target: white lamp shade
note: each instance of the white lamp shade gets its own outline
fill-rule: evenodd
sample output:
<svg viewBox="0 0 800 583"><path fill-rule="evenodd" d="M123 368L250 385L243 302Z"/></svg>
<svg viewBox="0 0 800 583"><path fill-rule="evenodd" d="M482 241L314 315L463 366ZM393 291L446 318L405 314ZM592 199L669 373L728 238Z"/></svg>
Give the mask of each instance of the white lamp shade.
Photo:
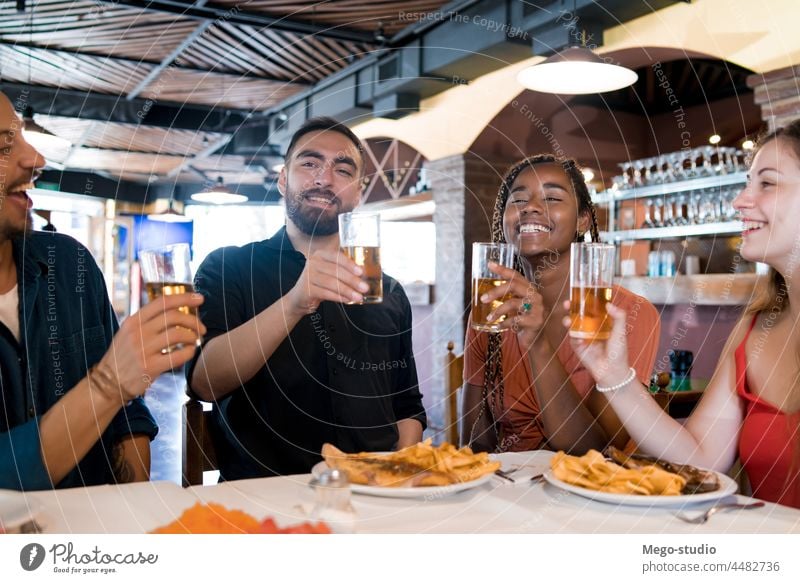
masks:
<svg viewBox="0 0 800 583"><path fill-rule="evenodd" d="M230 204L243 203L248 201L247 196L226 191L225 191L215 189L210 191L205 191L197 193L191 195L191 199L194 201L207 204Z"/></svg>
<svg viewBox="0 0 800 583"><path fill-rule="evenodd" d="M637 81L638 75L632 70L622 66L605 62L586 47L571 47L547 59L541 63L522 70L517 76L518 82L527 88L536 91L548 93L573 95L599 93L617 90L631 85Z"/></svg>
<svg viewBox="0 0 800 583"><path fill-rule="evenodd" d="M215 185L201 192L190 195L193 201L208 204L230 204L243 203L248 201L247 196L235 193L225 186L222 177L219 176Z"/></svg>

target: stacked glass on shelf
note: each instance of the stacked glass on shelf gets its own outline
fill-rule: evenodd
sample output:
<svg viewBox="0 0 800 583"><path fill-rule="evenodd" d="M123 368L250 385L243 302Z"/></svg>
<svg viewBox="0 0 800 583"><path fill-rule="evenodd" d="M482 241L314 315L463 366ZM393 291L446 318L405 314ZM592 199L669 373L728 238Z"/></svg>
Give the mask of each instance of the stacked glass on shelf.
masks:
<svg viewBox="0 0 800 583"><path fill-rule="evenodd" d="M702 146L620 164L622 174L613 178L613 189L618 192L639 187L675 183L700 178L739 173L745 170L745 152L732 147L714 146ZM736 184L727 186L712 186L696 190L648 198L645 202L645 218L640 228L655 228L725 222L735 220L736 213L731 203L741 189L741 185Z"/></svg>
<svg viewBox="0 0 800 583"><path fill-rule="evenodd" d="M645 186L673 183L705 177L737 173L746 169L743 151L732 147L714 146L703 146L696 148L683 150L648 158L621 163L622 174L613 178L613 186L615 190L622 190Z"/></svg>

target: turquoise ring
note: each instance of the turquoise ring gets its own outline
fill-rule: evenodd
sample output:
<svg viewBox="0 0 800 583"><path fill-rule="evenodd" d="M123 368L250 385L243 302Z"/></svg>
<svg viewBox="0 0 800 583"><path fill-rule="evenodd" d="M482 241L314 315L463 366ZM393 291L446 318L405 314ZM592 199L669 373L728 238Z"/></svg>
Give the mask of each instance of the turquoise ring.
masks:
<svg viewBox="0 0 800 583"><path fill-rule="evenodd" d="M522 312L526 313L530 312L531 307L532 307L530 303L526 302L521 305Z"/></svg>

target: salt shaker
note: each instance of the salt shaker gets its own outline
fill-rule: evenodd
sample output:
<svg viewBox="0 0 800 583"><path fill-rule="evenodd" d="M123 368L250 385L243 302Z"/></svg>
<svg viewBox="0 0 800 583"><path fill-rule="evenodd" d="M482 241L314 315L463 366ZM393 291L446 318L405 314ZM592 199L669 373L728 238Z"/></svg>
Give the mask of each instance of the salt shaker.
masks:
<svg viewBox="0 0 800 583"><path fill-rule="evenodd" d="M334 469L330 469L321 473L314 486L315 492L315 502L311 512L311 519L325 521L334 533L349 534L355 532L356 513L351 504L349 480L344 472Z"/></svg>

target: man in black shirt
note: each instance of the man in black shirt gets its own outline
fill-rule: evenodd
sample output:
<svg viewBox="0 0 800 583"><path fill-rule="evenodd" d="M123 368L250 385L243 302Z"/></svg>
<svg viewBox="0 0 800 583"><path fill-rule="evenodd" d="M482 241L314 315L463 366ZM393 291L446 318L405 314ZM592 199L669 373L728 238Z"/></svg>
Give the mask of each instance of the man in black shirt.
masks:
<svg viewBox="0 0 800 583"><path fill-rule="evenodd" d="M321 445L328 441L347 451L386 451L419 442L426 422L411 345L411 307L400 284L383 274L384 296L382 304L346 305L361 298L367 287L360 268L339 250L338 215L353 210L360 201L364 164L363 146L350 130L329 117L309 120L292 138L278 184L286 202L287 224L273 238L244 246L219 249L208 256L196 275L196 287L206 298L200 315L208 330L203 347L187 371L190 388L201 399L216 402L213 435L223 479L308 472L320 458Z"/></svg>

